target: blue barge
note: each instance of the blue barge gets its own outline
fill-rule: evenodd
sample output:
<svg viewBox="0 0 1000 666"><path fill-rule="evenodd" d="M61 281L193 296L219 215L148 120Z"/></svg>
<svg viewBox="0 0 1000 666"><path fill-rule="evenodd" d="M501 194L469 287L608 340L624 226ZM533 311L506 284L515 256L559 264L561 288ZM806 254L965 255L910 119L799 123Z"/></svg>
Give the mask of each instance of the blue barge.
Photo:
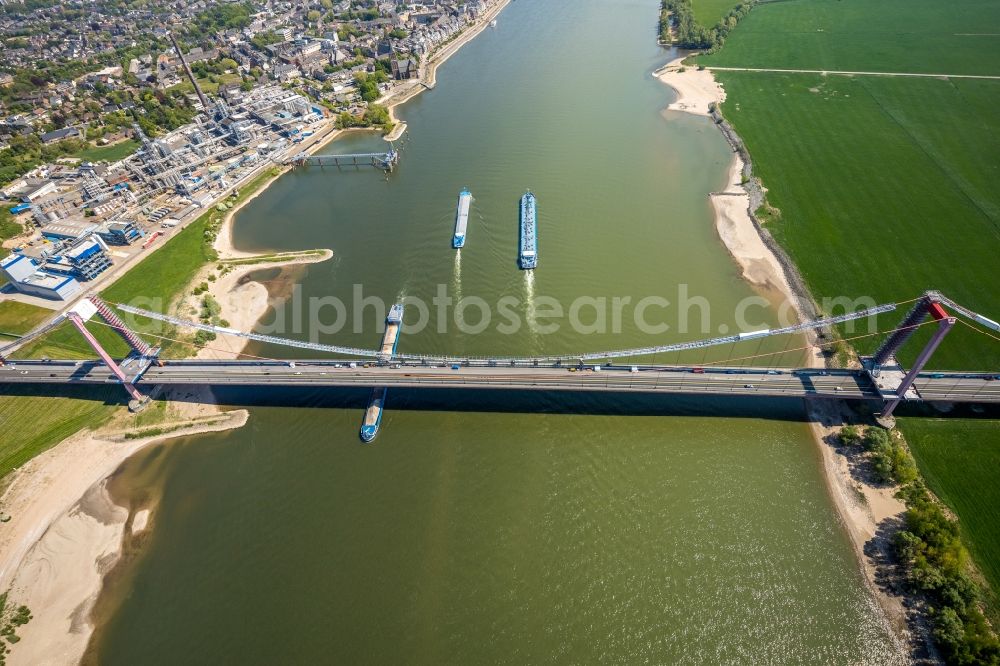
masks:
<svg viewBox="0 0 1000 666"><path fill-rule="evenodd" d="M537 208L535 196L529 191L520 199L519 265L522 270L534 269L537 265Z"/></svg>

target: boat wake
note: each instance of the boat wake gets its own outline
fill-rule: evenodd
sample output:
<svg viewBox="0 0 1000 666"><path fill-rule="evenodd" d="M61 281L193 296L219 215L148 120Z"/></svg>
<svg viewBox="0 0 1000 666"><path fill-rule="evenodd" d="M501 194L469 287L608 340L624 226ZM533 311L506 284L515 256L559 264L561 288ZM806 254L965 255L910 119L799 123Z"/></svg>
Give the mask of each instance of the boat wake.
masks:
<svg viewBox="0 0 1000 666"><path fill-rule="evenodd" d="M526 305L533 306L535 294L534 277L534 271L525 271L524 274L525 293Z"/></svg>
<svg viewBox="0 0 1000 666"><path fill-rule="evenodd" d="M454 252L453 275L452 285L456 301L461 300L462 296L461 267L461 250L459 249Z"/></svg>

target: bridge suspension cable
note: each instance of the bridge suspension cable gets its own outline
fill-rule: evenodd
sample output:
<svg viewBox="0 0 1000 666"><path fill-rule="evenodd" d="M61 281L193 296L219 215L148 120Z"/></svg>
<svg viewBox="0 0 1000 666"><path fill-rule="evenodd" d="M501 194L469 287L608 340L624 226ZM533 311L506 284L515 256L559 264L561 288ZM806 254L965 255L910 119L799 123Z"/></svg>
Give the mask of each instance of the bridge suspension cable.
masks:
<svg viewBox="0 0 1000 666"><path fill-rule="evenodd" d="M859 319L870 317L895 310L898 305L890 303L855 312L811 321L775 329L766 329L703 340L650 347L572 354L525 357L477 357L445 355L397 354L392 358L413 361L446 362L457 360L500 360L526 363L560 361L578 361L644 356L668 352L698 349L821 328ZM115 304L118 308L131 314L170 323L176 326L274 344L307 349L315 351L359 357L374 358L379 356L379 350L315 343L262 334L237 331L233 329L190 321L122 304Z"/></svg>
<svg viewBox="0 0 1000 666"><path fill-rule="evenodd" d="M121 304L115 304L118 309L131 314L165 322L184 328L191 328L207 332L233 336L251 340L279 345L308 349L321 352L366 357L376 357L379 353L374 350L342 346L321 344L289 339L263 334L238 331L234 329L193 322L179 318Z"/></svg>

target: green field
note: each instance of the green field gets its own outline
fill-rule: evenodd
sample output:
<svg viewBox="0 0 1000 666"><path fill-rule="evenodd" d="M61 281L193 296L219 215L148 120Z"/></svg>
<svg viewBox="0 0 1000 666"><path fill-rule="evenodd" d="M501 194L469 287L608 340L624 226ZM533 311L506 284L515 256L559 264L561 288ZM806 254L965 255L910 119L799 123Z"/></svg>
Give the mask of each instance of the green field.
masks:
<svg viewBox="0 0 1000 666"><path fill-rule="evenodd" d="M53 311L40 307L14 301L7 300L0 302L0 335L4 334L23 335L39 324L47 320L53 315Z"/></svg>
<svg viewBox="0 0 1000 666"><path fill-rule="evenodd" d="M980 569L991 586L995 597L1000 591L1000 420L960 420L907 418L900 421L900 427L905 435L923 476L931 490L960 517L962 536Z"/></svg>
<svg viewBox="0 0 1000 666"><path fill-rule="evenodd" d="M79 360L96 358L95 352L69 321L65 321L46 335L28 343L14 353L13 359L32 359L45 358ZM95 319L87 323L87 328L110 354L117 358L124 357L129 351L128 345L114 330Z"/></svg>
<svg viewBox="0 0 1000 666"><path fill-rule="evenodd" d="M18 202L5 202L0 208L0 242L14 237L24 232L24 227L8 210L13 206L10 204ZM11 252L6 248L0 246L0 258L6 257ZM5 283L0 278L0 284Z"/></svg>
<svg viewBox="0 0 1000 666"><path fill-rule="evenodd" d="M718 53L698 59L703 64L739 67L994 75L1000 75L1000 4L994 0L813 0L783 0L761 4L752 11L729 36L723 49ZM693 5L698 12L699 0Z"/></svg>
<svg viewBox="0 0 1000 666"><path fill-rule="evenodd" d="M121 142L106 146L97 146L88 148L75 154L74 156L83 160L93 162L107 161L108 162L115 162L121 160L130 155L139 147L139 142L129 139Z"/></svg>
<svg viewBox="0 0 1000 666"><path fill-rule="evenodd" d="M692 0L692 7L695 19L702 25L709 28L713 27L732 9L736 6L738 0Z"/></svg>
<svg viewBox="0 0 1000 666"><path fill-rule="evenodd" d="M995 317L1000 283L996 265L1000 252L1000 191L991 182L998 170L996 156L1000 154L1000 115L989 111L1000 98L1000 81L912 79L731 72L718 73L729 95L723 110L746 142L772 204L781 210L781 218L769 228L796 262L816 298L870 296L878 302L907 300L930 288L937 288L961 303ZM1000 344L959 325L932 360L934 369L970 368L981 369L1000 368ZM883 329L902 315L893 313L880 325ZM874 341L859 341L860 349L870 350Z"/></svg>
<svg viewBox="0 0 1000 666"><path fill-rule="evenodd" d="M106 422L125 401L125 394L119 386L61 388L57 394L46 388L34 387L6 387L0 384L0 422L3 426L3 436L0 440L0 480L14 469L83 428L95 428Z"/></svg>
<svg viewBox="0 0 1000 666"><path fill-rule="evenodd" d="M170 239L128 272L127 279L120 279L102 292L102 296L110 302L130 302L142 299L149 303L143 307L165 311L170 301L180 293L198 270L210 259L206 253L207 247L204 241L205 227L212 212L207 212ZM149 307L158 303L160 307Z"/></svg>

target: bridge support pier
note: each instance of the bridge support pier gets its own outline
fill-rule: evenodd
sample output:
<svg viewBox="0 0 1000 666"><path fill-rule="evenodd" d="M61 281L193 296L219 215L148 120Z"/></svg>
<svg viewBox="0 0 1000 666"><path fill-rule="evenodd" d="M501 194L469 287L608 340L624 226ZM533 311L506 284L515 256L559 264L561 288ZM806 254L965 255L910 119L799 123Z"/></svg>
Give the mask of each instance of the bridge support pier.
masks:
<svg viewBox="0 0 1000 666"><path fill-rule="evenodd" d="M890 420L895 409L903 400L906 393L944 338L954 325L957 319L953 317L937 317L937 313L932 309L931 314L938 318L938 327L931 339L921 352L914 365L907 373L896 391L896 397L888 402L879 416L880 420ZM936 309L943 313L942 309L935 303Z"/></svg>
<svg viewBox="0 0 1000 666"><path fill-rule="evenodd" d="M874 377L878 377L883 366L913 334L916 328L925 318L928 314L928 309L931 303L930 298L926 295L918 300L893 332L878 349L871 359L870 372Z"/></svg>
<svg viewBox="0 0 1000 666"><path fill-rule="evenodd" d="M72 311L66 316L99 356L104 363L119 380L125 390L132 399L129 404L129 409L134 412L141 411L149 403L149 398L141 393L128 379L123 371L86 327L83 317L77 312Z"/></svg>
<svg viewBox="0 0 1000 666"><path fill-rule="evenodd" d="M143 357L156 356L159 350L154 348L143 340L133 331L127 325L107 304L103 299L95 294L87 298L96 308L100 317L120 335L136 353Z"/></svg>

